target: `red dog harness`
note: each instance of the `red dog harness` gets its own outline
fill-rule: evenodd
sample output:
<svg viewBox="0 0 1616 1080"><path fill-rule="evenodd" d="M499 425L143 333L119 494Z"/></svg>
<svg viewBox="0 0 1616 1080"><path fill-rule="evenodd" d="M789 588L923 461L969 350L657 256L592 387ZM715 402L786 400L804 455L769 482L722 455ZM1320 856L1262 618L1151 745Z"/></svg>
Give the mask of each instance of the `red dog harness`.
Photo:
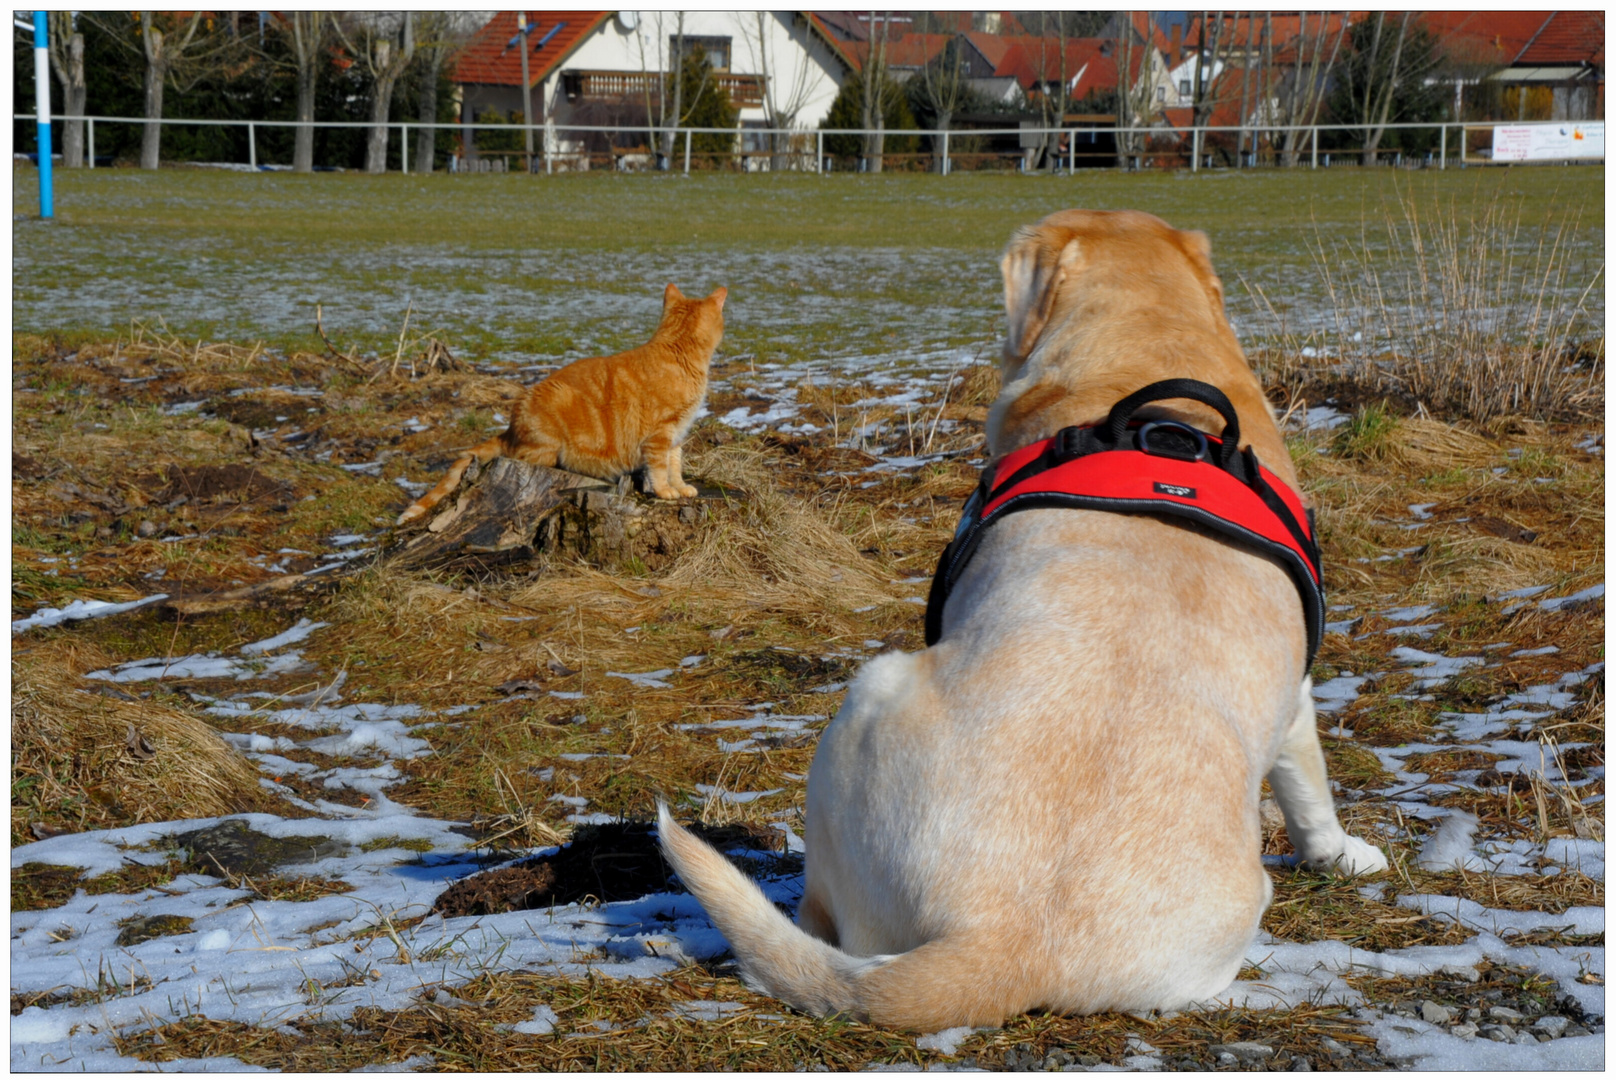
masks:
<svg viewBox="0 0 1616 1080"><path fill-rule="evenodd" d="M1321 640L1325 607L1320 558L1312 516L1295 491L1258 462L1253 450L1238 451L1238 418L1228 398L1214 386L1191 379L1170 379L1145 386L1116 404L1103 425L1067 428L1050 438L1012 452L990 469L966 504L953 541L945 548L932 583L925 621L927 646L941 638L943 610L949 594L990 527L1015 511L1054 507L1188 518L1280 562L1288 569L1302 600L1307 628L1307 665L1310 670ZM1226 422L1221 438L1212 436L1170 419L1130 424L1133 413L1145 403L1169 399L1191 399L1215 408Z"/></svg>

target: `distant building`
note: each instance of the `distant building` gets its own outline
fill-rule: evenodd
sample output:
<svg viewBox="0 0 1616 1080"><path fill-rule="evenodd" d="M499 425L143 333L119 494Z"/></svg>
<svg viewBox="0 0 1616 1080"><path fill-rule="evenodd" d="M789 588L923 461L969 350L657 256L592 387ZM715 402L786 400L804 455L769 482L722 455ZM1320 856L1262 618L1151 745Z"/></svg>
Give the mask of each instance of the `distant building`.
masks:
<svg viewBox="0 0 1616 1080"><path fill-rule="evenodd" d="M528 83L524 94L517 12L499 12L472 37L450 76L460 91L463 124L497 112L502 119L531 112L533 123L543 125L543 144L552 154L569 155L648 146L652 131L673 126L667 74L676 68L674 52L681 44L687 55L699 45L712 65L715 80L739 111L741 129L774 126L805 130L816 126L828 112L848 67L803 12L686 12L682 21L676 12L527 11ZM642 129L619 138L567 131L569 125ZM469 130L462 136L466 154L475 158L477 141Z"/></svg>

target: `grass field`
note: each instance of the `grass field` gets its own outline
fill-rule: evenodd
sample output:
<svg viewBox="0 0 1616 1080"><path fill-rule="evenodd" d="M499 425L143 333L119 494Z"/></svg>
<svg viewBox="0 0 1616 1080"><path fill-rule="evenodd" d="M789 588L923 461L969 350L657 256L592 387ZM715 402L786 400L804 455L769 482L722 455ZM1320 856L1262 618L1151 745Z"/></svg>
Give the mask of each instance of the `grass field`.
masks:
<svg viewBox="0 0 1616 1080"><path fill-rule="evenodd" d="M400 1062L438 1069L858 1069L872 1064L1040 1069L1103 1064L1171 1068L1597 1067L1603 1063L1604 642L1603 169L1462 172L1036 177L363 177L112 171L60 174L57 223L14 222L12 619L75 601L209 595L328 566L330 585L200 615L144 608L13 636L12 991L13 1070L173 1063L327 1070ZM454 918L429 910L448 882L568 838L590 867L640 858L602 822L646 819L658 794L736 842L787 905L799 887L804 775L845 683L871 655L922 646L920 594L977 475L1002 309L996 258L1012 227L1069 205L1139 207L1208 232L1236 314L1288 429L1289 450L1319 514L1332 622L1314 671L1326 751L1347 827L1388 849L1395 869L1366 883L1284 868L1284 825L1265 817L1263 840L1276 897L1226 1007L1171 1015L1023 1018L939 1044L838 1019L807 1019L745 989L703 920L655 874L616 885L591 868L532 909ZM644 340L668 279L694 292L729 285L728 331L686 473L737 491L702 540L654 567L546 559L511 570L403 571L381 559L407 486L437 479L454 449L499 426L534 371ZM207 863L174 834L239 810L277 838L328 833L349 847L317 864L243 870ZM1479 289L1453 311L1502 325L1475 336L1405 311L1473 287L1497 258L1538 290ZM1410 216L1461 221L1483 244L1421 262L1409 245L1462 230L1407 228ZM1458 863L1421 862L1453 811L1474 815L1476 832ZM409 376L430 332L476 368ZM1406 334L1405 353L1347 353L1357 322ZM1475 394L1439 396L1419 381L1436 365ZM356 359L334 357L311 331L317 301L333 339ZM1569 310L1553 325L1529 322L1538 295ZM1488 347L1488 366L1453 367L1455 351ZM1406 289L1389 303L1365 299L1374 279ZM32 173L20 171L14 210L28 214ZM307 619L295 644L256 646ZM1324 271L1358 267L1357 292ZM1505 393L1548 378L1540 399Z"/></svg>
<svg viewBox="0 0 1616 1080"><path fill-rule="evenodd" d="M532 362L614 351L633 343L670 279L690 291L729 286L728 352L793 362L828 352L881 365L906 356L975 345L995 332L998 255L1014 227L1065 207L1146 209L1179 227L1208 231L1236 324L1254 345L1286 329L1304 334L1334 325L1327 268L1341 275L1344 247L1374 258L1406 242L1404 204L1430 218L1447 211L1465 222L1501 205L1500 242L1531 248L1547 230L1568 229L1566 285L1572 300L1603 264L1604 171L1587 167L1433 172L1361 171L1121 175L1103 169L1067 177L989 176L611 175L425 177L222 173L203 169L60 172L54 224L39 223L31 169L15 172L14 309L17 329L46 334L103 333L161 319L177 335L310 347L317 303L334 338L377 350L395 341L406 316L474 359ZM1347 310L1348 333L1374 329L1372 312ZM1603 325L1603 289L1588 299L1588 322Z"/></svg>

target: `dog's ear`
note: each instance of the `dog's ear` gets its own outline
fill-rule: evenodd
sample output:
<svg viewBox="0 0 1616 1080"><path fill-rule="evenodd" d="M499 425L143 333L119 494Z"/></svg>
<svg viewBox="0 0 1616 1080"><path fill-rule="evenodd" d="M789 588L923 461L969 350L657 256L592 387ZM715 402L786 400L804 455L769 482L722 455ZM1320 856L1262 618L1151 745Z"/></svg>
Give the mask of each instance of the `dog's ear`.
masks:
<svg viewBox="0 0 1616 1080"><path fill-rule="evenodd" d="M1076 266L1081 254L1079 241L1070 229L1041 225L1020 227L1012 238L1001 261L1008 325L1005 353L1007 361L1020 362L1030 354L1049 319L1061 285Z"/></svg>
<svg viewBox="0 0 1616 1080"><path fill-rule="evenodd" d="M1202 280L1215 313L1222 314L1224 310L1224 293L1220 278L1214 272L1210 257L1210 241L1206 234L1201 230L1179 231L1180 246Z"/></svg>
<svg viewBox="0 0 1616 1080"><path fill-rule="evenodd" d="M685 297L675 284L669 283L666 288L664 294L664 307L665 309L676 300L681 300Z"/></svg>
<svg viewBox="0 0 1616 1080"><path fill-rule="evenodd" d="M712 300L716 300L717 306L721 311L727 298L727 287L721 287L714 290L707 299Z"/></svg>

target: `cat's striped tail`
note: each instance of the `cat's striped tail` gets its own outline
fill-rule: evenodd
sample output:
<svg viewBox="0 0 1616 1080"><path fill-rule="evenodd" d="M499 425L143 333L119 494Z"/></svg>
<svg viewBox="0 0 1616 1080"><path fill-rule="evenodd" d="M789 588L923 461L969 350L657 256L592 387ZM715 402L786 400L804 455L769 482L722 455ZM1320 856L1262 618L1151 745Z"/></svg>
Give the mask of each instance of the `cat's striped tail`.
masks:
<svg viewBox="0 0 1616 1080"><path fill-rule="evenodd" d="M453 463L443 479L438 484L415 501L399 517L395 525L402 526L424 517L439 502L458 486L466 470L474 459L482 466L503 454L505 450L505 435L501 434L467 450Z"/></svg>

